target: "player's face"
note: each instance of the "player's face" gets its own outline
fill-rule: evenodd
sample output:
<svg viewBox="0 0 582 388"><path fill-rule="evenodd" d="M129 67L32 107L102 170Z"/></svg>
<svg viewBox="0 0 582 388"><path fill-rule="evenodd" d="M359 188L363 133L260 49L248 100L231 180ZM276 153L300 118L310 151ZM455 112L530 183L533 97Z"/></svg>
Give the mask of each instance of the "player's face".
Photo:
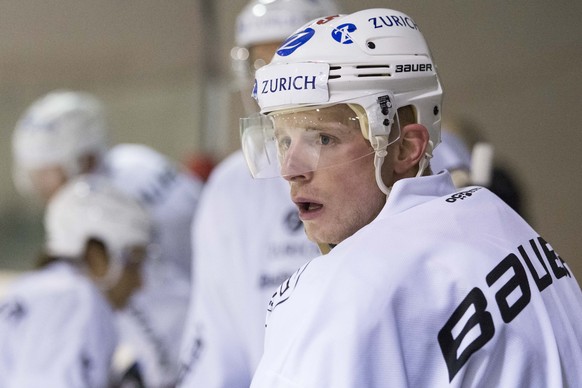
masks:
<svg viewBox="0 0 582 388"><path fill-rule="evenodd" d="M303 166L301 152L289 153L283 164L282 175L290 182L292 199L297 206L307 234L310 239L318 243L336 244L342 241L372 221L378 214L385 203L386 198L375 182L374 157L370 144L363 136L357 120L352 120L348 131L344 125L340 129L336 123L346 123L345 117L353 117L355 113L346 105L342 104L327 108L302 112L306 122L317 122L319 132L325 136L321 141L320 161L325 158L325 168L310 169L292 166Z"/></svg>

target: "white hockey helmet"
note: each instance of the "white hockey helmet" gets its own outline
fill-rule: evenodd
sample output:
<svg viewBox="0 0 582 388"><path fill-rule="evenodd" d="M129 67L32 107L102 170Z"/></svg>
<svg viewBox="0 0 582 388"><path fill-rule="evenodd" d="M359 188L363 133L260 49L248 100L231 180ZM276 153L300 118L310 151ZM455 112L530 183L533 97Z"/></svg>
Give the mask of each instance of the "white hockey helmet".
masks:
<svg viewBox="0 0 582 388"><path fill-rule="evenodd" d="M279 113L328 107L338 104L348 104L358 117L365 138L370 141L376 153L377 178L388 144L388 137L397 118L396 112L399 107L413 105L417 122L429 129L430 146L418 174L425 168L434 147L440 142L442 88L427 44L416 23L406 14L390 9L368 9L348 15L342 15L315 20L299 29L283 43L270 64L263 67L257 71L253 93L261 109L261 113L271 117L241 119L241 131L243 150L254 176L260 176L264 166L256 164L277 162L277 155L257 155L258 151L266 153L279 147L267 144L274 140L272 125L274 115ZM388 190L379 179L378 184L384 192Z"/></svg>
<svg viewBox="0 0 582 388"><path fill-rule="evenodd" d="M185 172L179 170L178 166L165 156L150 147L139 144L121 144L113 147L108 153L105 162L105 168L108 175L116 186L125 193L138 200L150 211L153 218L155 233L155 239L160 249L161 259L159 266L172 266L189 278L191 263L191 238L190 233L191 225L202 187L202 182Z"/></svg>
<svg viewBox="0 0 582 388"><path fill-rule="evenodd" d="M300 26L316 18L338 13L337 7L333 0L251 0L238 15L236 22L235 42L238 47L247 47L258 44L283 41Z"/></svg>
<svg viewBox="0 0 582 388"><path fill-rule="evenodd" d="M267 48L256 58L250 58L251 54L249 50L254 46L258 46L270 44L278 44L282 42L299 27L316 18L329 15L334 15L339 12L334 0L251 0L239 14L236 21L235 42L236 46L231 50L231 63L234 76L234 87L236 91L242 93L242 101L245 111L249 114L256 111L256 104L249 97L252 87L252 81L256 70L268 62L270 58L261 58L265 56L272 56L271 47Z"/></svg>
<svg viewBox="0 0 582 388"><path fill-rule="evenodd" d="M92 237L104 243L110 258L109 272L101 280L101 286L106 289L114 285L118 280L122 272L128 250L134 247L144 247L148 245L151 239L151 220L147 211L135 200L115 188L110 180L104 177L93 174L79 176L68 182L63 188L58 191L48 204L44 219L46 236L45 248L48 255L74 261L81 258L87 243Z"/></svg>
<svg viewBox="0 0 582 388"><path fill-rule="evenodd" d="M100 158L107 148L107 138L103 107L99 100L88 93L65 90L58 90L50 93L37 100L26 110L17 123L13 135L12 142L14 166L13 171L16 187L23 193L30 194L34 189L29 175L30 171L51 166L61 166L68 177L73 177L80 173L79 159L83 154L93 153Z"/></svg>

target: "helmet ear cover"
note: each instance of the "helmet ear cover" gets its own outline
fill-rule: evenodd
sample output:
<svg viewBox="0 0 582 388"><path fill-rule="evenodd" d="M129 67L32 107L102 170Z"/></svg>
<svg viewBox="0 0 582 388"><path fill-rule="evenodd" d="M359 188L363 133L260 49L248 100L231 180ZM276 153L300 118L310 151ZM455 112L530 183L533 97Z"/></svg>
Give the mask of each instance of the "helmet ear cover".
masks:
<svg viewBox="0 0 582 388"><path fill-rule="evenodd" d="M357 116L360 123L363 137L370 142L375 151L384 153L386 148L400 137L400 128L397 110L393 103L394 99L393 95L389 92L383 92L369 96L357 98L357 102L351 102L347 104Z"/></svg>
<svg viewBox="0 0 582 388"><path fill-rule="evenodd" d="M369 140L374 137L379 136L389 136L393 125L397 117L395 108L392 103L395 99L388 91L370 96L358 98L358 102L349 102L347 105L352 109L359 119L362 126L362 133L365 139Z"/></svg>

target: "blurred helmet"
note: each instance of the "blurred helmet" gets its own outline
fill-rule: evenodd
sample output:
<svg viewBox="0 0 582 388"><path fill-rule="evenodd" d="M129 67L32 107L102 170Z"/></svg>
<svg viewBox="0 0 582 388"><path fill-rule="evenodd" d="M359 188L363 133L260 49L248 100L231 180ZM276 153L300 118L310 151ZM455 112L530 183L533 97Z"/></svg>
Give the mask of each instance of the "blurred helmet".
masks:
<svg viewBox="0 0 582 388"><path fill-rule="evenodd" d="M34 190L28 173L32 170L39 169L51 166L61 166L69 178L79 174L80 170L79 157L85 154L93 153L99 156L103 154L107 148L105 119L101 103L90 94L65 90L58 90L50 93L36 101L26 110L17 123L14 131L12 140L14 167L14 178L17 188L25 193L30 193Z"/></svg>
<svg viewBox="0 0 582 388"><path fill-rule="evenodd" d="M327 107L339 104L348 104L359 118L364 136L374 147L378 159L383 159L391 130L397 118L396 114L397 108L412 105L417 122L428 128L431 144L420 170L425 168L434 147L440 142L442 88L428 46L416 23L406 14L391 9L370 9L347 15L333 16L316 20L300 28L282 44L270 64L257 70L253 93L263 113L270 116L276 113ZM261 128L267 142L273 133L263 126L270 121L262 119L262 123L252 120L240 121L244 145L252 152L273 148L255 144L257 139L257 129ZM257 160L256 156L247 155L247 161Z"/></svg>
<svg viewBox="0 0 582 388"><path fill-rule="evenodd" d="M110 259L109 272L101 281L103 287L107 289L117 282L122 272L126 255L131 248L138 246L145 246L149 244L151 237L151 223L149 214L138 202L115 188L109 180L101 176L93 175L82 175L70 181L50 200L45 214L46 250L50 256L73 260L78 260L82 257L87 242L93 238L99 240L105 245Z"/></svg>
<svg viewBox="0 0 582 388"><path fill-rule="evenodd" d="M338 13L337 7L332 0L251 0L238 15L236 22L235 42L238 47L247 47L258 44L283 41L300 26L316 18Z"/></svg>
<svg viewBox="0 0 582 388"><path fill-rule="evenodd" d="M300 26L318 17L337 14L338 10L333 0L251 0L238 15L236 22L235 40L236 46L231 51L231 59L232 69L235 77L233 85L236 90L242 93L242 101L245 111L249 114L256 111L256 105L249 96L252 88L252 81L256 70L267 63L274 53L275 48ZM260 49L261 53L255 52L256 58L251 58L250 48L256 51ZM270 43L273 47L268 46Z"/></svg>
<svg viewBox="0 0 582 388"><path fill-rule="evenodd" d="M138 200L149 210L153 218L155 234L155 242L159 245L161 258L160 265L166 266L171 265L178 269L184 275L189 277L191 261L191 238L190 233L191 225L202 186L202 182L186 172L180 171L173 161L148 146L137 144L121 144L115 146L109 151L105 161L105 168L107 173L117 187L125 193Z"/></svg>

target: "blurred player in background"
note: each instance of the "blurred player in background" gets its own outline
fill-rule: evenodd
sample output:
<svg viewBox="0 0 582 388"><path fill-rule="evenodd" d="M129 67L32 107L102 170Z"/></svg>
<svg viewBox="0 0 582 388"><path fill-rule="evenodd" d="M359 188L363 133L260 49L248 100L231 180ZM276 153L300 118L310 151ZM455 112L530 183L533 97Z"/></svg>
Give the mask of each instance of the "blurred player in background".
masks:
<svg viewBox="0 0 582 388"><path fill-rule="evenodd" d="M153 214L156 244L160 247L158 255L147 260L144 286L120 316L122 347L114 369L123 375L123 366L131 367L132 378L140 378L146 387L166 387L175 383L178 348L175 344L181 339L185 305L189 297L191 247L188 232L201 189L201 181L174 166L166 157L146 146L130 145L118 145L109 149L108 132L103 105L98 99L88 93L65 90L58 90L45 95L30 106L18 122L13 135L14 180L19 191L29 197L35 197L45 202L68 180L82 173L110 176L119 187L140 201ZM168 278L177 273L176 281L169 282Z"/></svg>
<svg viewBox="0 0 582 388"><path fill-rule="evenodd" d="M133 351L128 360L136 362L147 387L175 387L178 371L178 362L179 350L191 292L191 240L190 231L202 185L187 174L182 172L167 158L148 147L137 144L120 144L110 150L105 161L105 170L116 186L132 197L137 199L150 211L154 226L154 240L158 246L158 256L146 262L144 268L145 287L132 299L132 303L120 314L120 324L126 341L123 345L128 352Z"/></svg>
<svg viewBox="0 0 582 388"><path fill-rule="evenodd" d="M37 270L24 275L12 285L0 307L0 386L6 388L53 386L66 387L107 387L110 382L110 366L117 342L117 334L113 309L123 309L132 293L141 286L141 264L145 260L147 248L151 240L151 221L148 212L136 201L118 190L105 178L94 176L84 176L70 181L50 199L45 215L45 254L40 258Z"/></svg>
<svg viewBox="0 0 582 388"><path fill-rule="evenodd" d="M193 228L194 248L194 290L182 348L181 387L229 388L248 387L261 355L263 347L265 306L278 285L304 263L318 254L317 246L306 239L297 210L289 199L287 183L281 179L253 181L249 174L241 151L236 151L214 169L205 187ZM250 97L255 70L270 61L275 51L289 34L303 24L315 18L337 13L337 7L330 1L296 0L253 1L246 5L237 18L236 37L237 48L232 50L235 71L247 112L257 111L257 107ZM233 128L233 136L239 137L238 128Z"/></svg>
<svg viewBox="0 0 582 388"><path fill-rule="evenodd" d="M16 187L25 197L32 197L45 203L71 178L83 173L102 173L102 161L108 149L108 136L103 108L100 101L88 93L63 90L58 90L49 93L35 101L23 114L17 123L12 138L13 176Z"/></svg>

